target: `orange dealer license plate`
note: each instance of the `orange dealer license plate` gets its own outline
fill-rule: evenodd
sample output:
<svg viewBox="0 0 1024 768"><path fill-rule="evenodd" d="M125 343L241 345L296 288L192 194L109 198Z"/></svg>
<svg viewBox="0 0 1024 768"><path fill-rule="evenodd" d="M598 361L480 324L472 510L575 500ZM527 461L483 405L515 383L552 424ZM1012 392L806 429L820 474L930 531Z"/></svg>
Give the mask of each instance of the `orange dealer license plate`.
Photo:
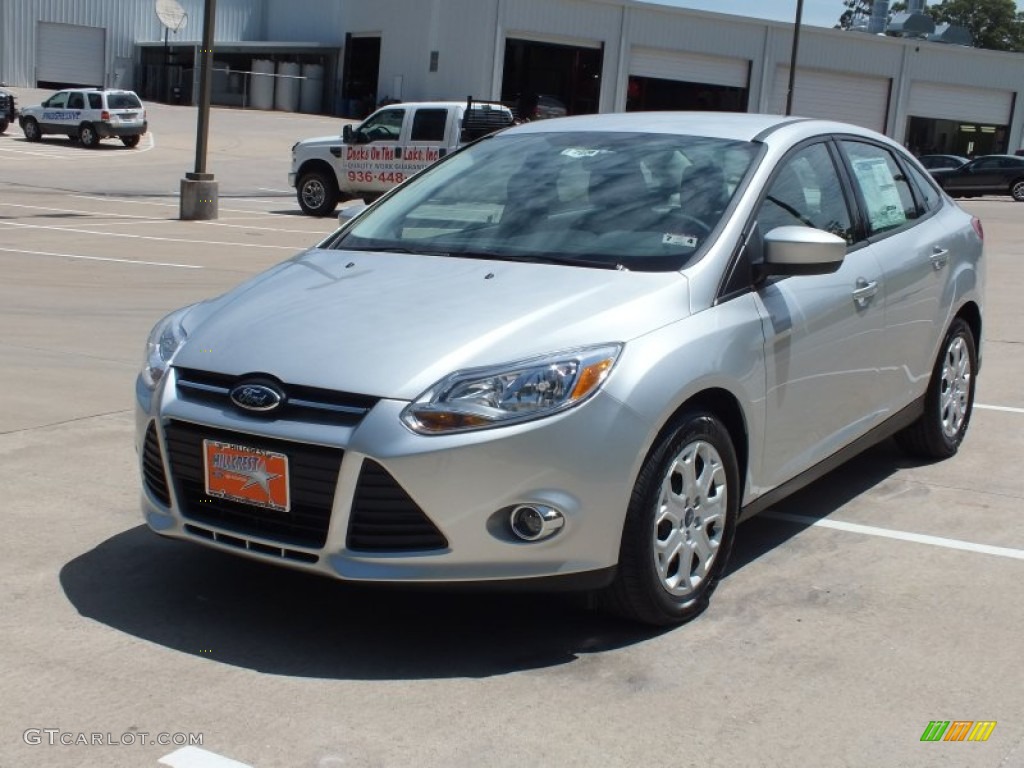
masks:
<svg viewBox="0 0 1024 768"><path fill-rule="evenodd" d="M245 503L282 512L290 511L288 460L287 455L244 446L204 439L205 491L210 496Z"/></svg>

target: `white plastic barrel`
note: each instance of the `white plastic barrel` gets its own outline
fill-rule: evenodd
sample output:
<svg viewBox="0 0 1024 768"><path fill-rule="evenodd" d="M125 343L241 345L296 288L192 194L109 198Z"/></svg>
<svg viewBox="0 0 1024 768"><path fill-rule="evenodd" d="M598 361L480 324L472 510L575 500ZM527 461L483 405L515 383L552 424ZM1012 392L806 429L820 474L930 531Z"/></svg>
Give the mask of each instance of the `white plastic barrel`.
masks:
<svg viewBox="0 0 1024 768"><path fill-rule="evenodd" d="M282 62L278 64L275 93L275 109L282 111L293 112L298 111L299 101L299 85L300 65L295 62Z"/></svg>
<svg viewBox="0 0 1024 768"><path fill-rule="evenodd" d="M302 68L303 79L301 83L300 94L300 110L304 113L319 113L322 107L323 95L324 67L318 64L305 64Z"/></svg>
<svg viewBox="0 0 1024 768"><path fill-rule="evenodd" d="M273 109L275 88L274 81L275 63L271 60L254 60L252 64L252 72L250 76L249 97L249 103L252 108L266 110Z"/></svg>

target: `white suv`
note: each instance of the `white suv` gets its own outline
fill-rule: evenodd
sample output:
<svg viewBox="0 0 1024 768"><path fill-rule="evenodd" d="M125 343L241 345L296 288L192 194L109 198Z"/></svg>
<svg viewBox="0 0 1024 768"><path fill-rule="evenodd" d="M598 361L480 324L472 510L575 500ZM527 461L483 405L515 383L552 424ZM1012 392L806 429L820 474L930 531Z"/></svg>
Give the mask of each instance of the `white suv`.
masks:
<svg viewBox="0 0 1024 768"><path fill-rule="evenodd" d="M86 147L96 147L101 139L119 137L126 147L135 147L147 130L146 112L138 96L132 91L89 88L91 89L69 89L58 91L40 105L21 109L19 121L27 141L39 141L45 134L63 134L73 139L77 138Z"/></svg>

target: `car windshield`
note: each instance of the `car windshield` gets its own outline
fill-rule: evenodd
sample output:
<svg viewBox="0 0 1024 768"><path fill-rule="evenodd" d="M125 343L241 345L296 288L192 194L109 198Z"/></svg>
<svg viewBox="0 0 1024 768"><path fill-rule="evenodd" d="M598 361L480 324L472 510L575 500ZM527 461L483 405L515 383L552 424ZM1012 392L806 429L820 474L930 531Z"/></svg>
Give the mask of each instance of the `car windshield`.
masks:
<svg viewBox="0 0 1024 768"><path fill-rule="evenodd" d="M108 105L109 109L135 109L141 107L141 103L137 96L133 93L112 93L108 95Z"/></svg>
<svg viewBox="0 0 1024 768"><path fill-rule="evenodd" d="M758 151L756 144L715 138L661 134L591 132L585 133L555 132L499 135L470 146L426 171L324 244L327 248L409 252L464 257L536 261L633 270L663 271L680 269L706 244Z"/></svg>

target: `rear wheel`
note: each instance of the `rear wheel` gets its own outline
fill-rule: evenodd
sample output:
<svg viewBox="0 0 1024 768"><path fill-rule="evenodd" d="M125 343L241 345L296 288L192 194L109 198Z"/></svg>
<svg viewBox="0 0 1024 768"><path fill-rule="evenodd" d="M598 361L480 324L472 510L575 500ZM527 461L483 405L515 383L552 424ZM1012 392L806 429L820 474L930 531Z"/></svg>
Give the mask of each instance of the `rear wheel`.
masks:
<svg viewBox="0 0 1024 768"><path fill-rule="evenodd" d="M90 124L86 123L81 126L79 130L79 140L84 147L89 148L95 148L100 142L99 136L94 127Z"/></svg>
<svg viewBox="0 0 1024 768"><path fill-rule="evenodd" d="M1018 202L1024 202L1024 179L1020 179L1012 183L1010 189L1010 193L1014 200Z"/></svg>
<svg viewBox="0 0 1024 768"><path fill-rule="evenodd" d="M661 626L679 624L700 614L706 607L728 561L737 522L740 497L740 480L735 450L726 428L714 415L706 412L689 412L680 417L658 443L647 458L634 487L624 527L616 580L599 596L606 609L630 619Z"/></svg>
<svg viewBox="0 0 1024 768"><path fill-rule="evenodd" d="M5 118L0 118L0 134L5 132L9 125L9 121Z"/></svg>
<svg viewBox="0 0 1024 768"><path fill-rule="evenodd" d="M137 135L132 136L125 136L120 138L125 147L132 148L137 147L140 142L141 137Z"/></svg>
<svg viewBox="0 0 1024 768"><path fill-rule="evenodd" d="M323 171L315 170L303 174L299 181L297 189L297 199L303 211L310 215L323 217L331 215L336 208L339 196L336 183L333 176Z"/></svg>
<svg viewBox="0 0 1024 768"><path fill-rule="evenodd" d="M924 413L911 425L896 435L897 442L907 453L924 458L941 459L953 456L957 451L966 433L973 407L974 393L974 378L977 365L976 344L972 331L963 319L957 318L952 323L945 337L936 362L925 398Z"/></svg>
<svg viewBox="0 0 1024 768"><path fill-rule="evenodd" d="M37 121L33 118L26 118L22 125L24 135L27 141L36 142L41 140L41 132Z"/></svg>

